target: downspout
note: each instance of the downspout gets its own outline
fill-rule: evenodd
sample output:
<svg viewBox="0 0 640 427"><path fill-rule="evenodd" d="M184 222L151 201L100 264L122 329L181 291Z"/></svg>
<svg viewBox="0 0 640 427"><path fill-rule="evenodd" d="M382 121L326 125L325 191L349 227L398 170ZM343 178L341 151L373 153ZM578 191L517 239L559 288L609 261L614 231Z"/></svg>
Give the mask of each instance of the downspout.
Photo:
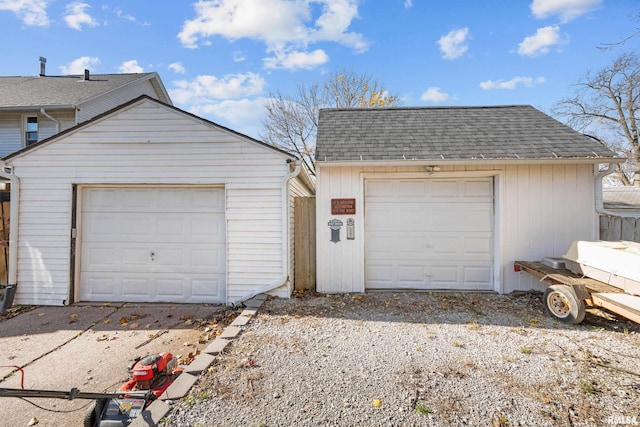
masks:
<svg viewBox="0 0 640 427"><path fill-rule="evenodd" d="M18 178L14 173L12 167L7 167L3 161L0 165L0 177L10 180L11 185L10 194L10 225L9 248L8 284L4 291L4 296L0 313L11 307L16 290L17 284L18 237L19 212L20 192L20 183Z"/></svg>
<svg viewBox="0 0 640 427"><path fill-rule="evenodd" d="M301 160L296 160L294 170L283 178L281 187L282 189L282 231L281 235L282 243L282 276L277 280L248 293L234 301L231 305L237 305L259 294L269 292L286 284L290 278L288 273L289 267L289 248L290 244L289 239L289 189L288 182L299 174L301 169Z"/></svg>
<svg viewBox="0 0 640 427"><path fill-rule="evenodd" d="M595 209L598 214L603 215L608 215L615 216L616 214L608 211L604 209L603 192L603 188L602 183L604 177L614 172L616 168L617 164L615 163L609 163L607 168L603 170L597 172L594 182L595 190Z"/></svg>
<svg viewBox="0 0 640 427"><path fill-rule="evenodd" d="M55 119L50 115L47 113L46 112L44 108L40 108L40 113L55 123L56 129L55 134L59 133L60 129L60 125L59 121Z"/></svg>

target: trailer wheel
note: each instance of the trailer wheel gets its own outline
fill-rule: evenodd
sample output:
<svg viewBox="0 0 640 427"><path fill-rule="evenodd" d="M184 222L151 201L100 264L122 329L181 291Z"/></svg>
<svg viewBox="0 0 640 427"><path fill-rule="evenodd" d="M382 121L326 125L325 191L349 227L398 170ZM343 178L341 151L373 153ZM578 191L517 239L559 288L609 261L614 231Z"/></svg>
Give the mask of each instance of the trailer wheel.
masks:
<svg viewBox="0 0 640 427"><path fill-rule="evenodd" d="M102 415L103 410L108 399L96 399L90 405L85 413L83 427L98 427L100 423L100 419Z"/></svg>
<svg viewBox="0 0 640 427"><path fill-rule="evenodd" d="M584 301L578 299L568 286L560 285L552 285L547 287L544 293L544 298L545 308L548 314L566 323L573 324L578 324L583 321L586 313Z"/></svg>

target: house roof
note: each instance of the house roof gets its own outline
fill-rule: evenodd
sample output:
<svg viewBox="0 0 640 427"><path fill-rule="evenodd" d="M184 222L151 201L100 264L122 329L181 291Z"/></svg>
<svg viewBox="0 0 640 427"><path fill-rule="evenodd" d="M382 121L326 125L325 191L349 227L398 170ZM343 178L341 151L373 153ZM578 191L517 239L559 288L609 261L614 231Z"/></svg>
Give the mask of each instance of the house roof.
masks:
<svg viewBox="0 0 640 427"><path fill-rule="evenodd" d="M0 77L0 110L15 109L52 108L67 108L74 107L93 98L138 81L151 80L157 93L163 102L170 103L170 99L157 73L118 74L91 74L88 81L84 79L84 75L48 76Z"/></svg>
<svg viewBox="0 0 640 427"><path fill-rule="evenodd" d="M146 100L153 102L200 121L208 125L241 137L248 141L265 147L280 153L293 161L298 159L295 155L267 143L260 141L238 132L178 108L172 105L164 103L147 95L142 95L81 123L28 146L10 154L1 159L4 161L18 157L35 149L43 145L48 144L65 136L91 125L93 123L111 115L123 109L140 102Z"/></svg>
<svg viewBox="0 0 640 427"><path fill-rule="evenodd" d="M324 109L320 111L316 145L316 159L318 163L326 162L401 161L406 160L449 161L539 159L617 159L616 154L597 141L570 128L531 106L516 105L512 106L449 107L386 108L378 109Z"/></svg>
<svg viewBox="0 0 640 427"><path fill-rule="evenodd" d="M627 186L623 187L603 187L603 201L605 209L614 210L628 210L640 212L640 187L632 187Z"/></svg>

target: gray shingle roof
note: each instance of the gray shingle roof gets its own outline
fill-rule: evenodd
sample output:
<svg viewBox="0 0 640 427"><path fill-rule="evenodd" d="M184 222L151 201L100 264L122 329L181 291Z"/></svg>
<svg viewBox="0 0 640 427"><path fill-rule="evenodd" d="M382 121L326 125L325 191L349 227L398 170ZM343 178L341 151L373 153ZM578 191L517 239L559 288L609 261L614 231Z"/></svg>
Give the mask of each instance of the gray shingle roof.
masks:
<svg viewBox="0 0 640 427"><path fill-rule="evenodd" d="M618 210L627 210L640 211L640 188L636 187L605 187L603 190L603 201L605 209Z"/></svg>
<svg viewBox="0 0 640 427"><path fill-rule="evenodd" d="M136 74L92 74L89 81L83 81L83 76L76 75L70 76L37 76L15 77L0 77L0 109L40 107L65 107L77 105L100 94L105 93L138 80L143 80L158 75L155 73L140 73Z"/></svg>
<svg viewBox="0 0 640 427"><path fill-rule="evenodd" d="M513 106L461 107L431 107L368 109L324 109L320 111L316 147L316 158L317 162L346 161L448 160L504 159L615 158L615 153L593 139L575 131L531 106Z"/></svg>

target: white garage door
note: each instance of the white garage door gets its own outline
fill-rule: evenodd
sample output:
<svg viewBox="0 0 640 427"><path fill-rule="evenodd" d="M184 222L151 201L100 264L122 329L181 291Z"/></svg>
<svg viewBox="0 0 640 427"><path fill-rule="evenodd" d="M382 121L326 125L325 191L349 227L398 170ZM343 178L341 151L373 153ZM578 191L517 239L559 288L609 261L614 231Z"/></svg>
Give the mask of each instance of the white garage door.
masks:
<svg viewBox="0 0 640 427"><path fill-rule="evenodd" d="M439 289L462 290L493 290L493 180L489 178L471 179L412 179L370 180L365 182L365 239L366 285L367 289Z"/></svg>
<svg viewBox="0 0 640 427"><path fill-rule="evenodd" d="M172 187L156 188L85 188L82 194L80 280L80 301L164 302L224 303L226 294L225 219L224 188L178 188Z"/></svg>

